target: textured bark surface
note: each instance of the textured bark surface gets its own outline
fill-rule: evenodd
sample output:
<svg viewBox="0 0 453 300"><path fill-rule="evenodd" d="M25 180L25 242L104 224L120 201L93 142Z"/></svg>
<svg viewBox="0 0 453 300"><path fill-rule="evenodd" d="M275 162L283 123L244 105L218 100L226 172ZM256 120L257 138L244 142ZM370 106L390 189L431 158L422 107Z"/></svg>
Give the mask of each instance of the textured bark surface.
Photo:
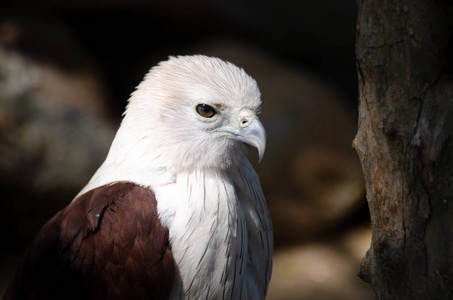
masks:
<svg viewBox="0 0 453 300"><path fill-rule="evenodd" d="M362 163L372 224L372 244L361 264L360 277L371 284L378 299L453 299L453 291L453 88L452 66L453 52L453 1L405 0L401 1L379 0L358 0L357 60L360 98L359 109L359 129L354 144Z"/></svg>

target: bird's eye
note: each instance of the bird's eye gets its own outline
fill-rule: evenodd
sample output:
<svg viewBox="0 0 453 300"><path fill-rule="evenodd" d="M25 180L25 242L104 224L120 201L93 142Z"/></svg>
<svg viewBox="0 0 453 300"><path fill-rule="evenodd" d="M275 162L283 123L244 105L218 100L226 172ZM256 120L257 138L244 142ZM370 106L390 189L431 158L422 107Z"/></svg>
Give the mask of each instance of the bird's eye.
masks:
<svg viewBox="0 0 453 300"><path fill-rule="evenodd" d="M205 118L212 118L215 114L216 116L216 111L210 106L206 104L200 104L196 106L196 112L201 116Z"/></svg>

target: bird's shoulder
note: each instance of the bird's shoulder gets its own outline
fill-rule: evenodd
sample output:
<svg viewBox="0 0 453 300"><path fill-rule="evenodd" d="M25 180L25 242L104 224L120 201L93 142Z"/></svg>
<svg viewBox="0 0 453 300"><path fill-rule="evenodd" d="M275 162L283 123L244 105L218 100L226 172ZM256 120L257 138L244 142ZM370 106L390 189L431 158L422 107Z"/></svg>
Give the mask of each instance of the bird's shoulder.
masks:
<svg viewBox="0 0 453 300"><path fill-rule="evenodd" d="M128 182L118 182L93 189L80 196L46 223L37 235L27 257L12 286L26 284L30 289L29 293L36 293L44 295L48 292L56 293L60 290L77 289L74 298L99 298L120 299L125 297L144 298L161 298L170 294L174 274L174 264L168 234L168 229L161 224L157 214L157 204L154 192L150 189Z"/></svg>

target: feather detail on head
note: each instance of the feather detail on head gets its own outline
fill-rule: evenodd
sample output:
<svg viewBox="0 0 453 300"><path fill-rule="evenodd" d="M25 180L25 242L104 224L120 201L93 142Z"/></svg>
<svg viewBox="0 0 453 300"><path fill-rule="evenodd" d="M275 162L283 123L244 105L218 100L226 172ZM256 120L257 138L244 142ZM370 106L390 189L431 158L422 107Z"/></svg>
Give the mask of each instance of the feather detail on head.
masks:
<svg viewBox="0 0 453 300"><path fill-rule="evenodd" d="M255 80L246 74L244 70L217 58L196 55L172 57L152 68L130 97L122 124L116 136L104 165L100 168L98 177L120 180L133 177L136 183L148 186L154 184L148 179L155 177L150 175L163 169L177 171L216 168L227 169L233 165L241 165L246 156L246 143L258 148L261 156L264 151L265 139L264 129L256 116L261 104L260 93ZM197 105L206 105L215 112L214 116L207 118L197 113ZM97 180L95 175L93 182Z"/></svg>

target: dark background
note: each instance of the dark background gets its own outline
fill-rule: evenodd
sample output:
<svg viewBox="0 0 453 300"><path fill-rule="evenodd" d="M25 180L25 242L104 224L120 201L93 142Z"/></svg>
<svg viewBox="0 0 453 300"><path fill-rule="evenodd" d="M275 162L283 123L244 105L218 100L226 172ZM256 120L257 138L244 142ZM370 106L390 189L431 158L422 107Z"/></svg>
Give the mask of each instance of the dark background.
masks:
<svg viewBox="0 0 453 300"><path fill-rule="evenodd" d="M344 92L351 107L355 107L357 100L357 81L354 50L355 38L356 6L354 1L349 0L295 1L142 1L138 0L124 1L30 1L11 1L5 0L0 3L1 16L5 18L12 17L19 18L26 22L46 22L46 26L52 26L52 30L57 36L59 26L72 32L76 40L84 46L78 51L88 51L104 75L113 99L121 111L131 91L142 78L144 73L153 65L171 55L193 54L188 49L201 40L226 36L252 43L289 62L321 75ZM55 49L55 43L47 44L45 40L30 40L21 45L23 51L40 59L48 59L57 60L69 68L78 68L82 62L70 55L75 49Z"/></svg>

